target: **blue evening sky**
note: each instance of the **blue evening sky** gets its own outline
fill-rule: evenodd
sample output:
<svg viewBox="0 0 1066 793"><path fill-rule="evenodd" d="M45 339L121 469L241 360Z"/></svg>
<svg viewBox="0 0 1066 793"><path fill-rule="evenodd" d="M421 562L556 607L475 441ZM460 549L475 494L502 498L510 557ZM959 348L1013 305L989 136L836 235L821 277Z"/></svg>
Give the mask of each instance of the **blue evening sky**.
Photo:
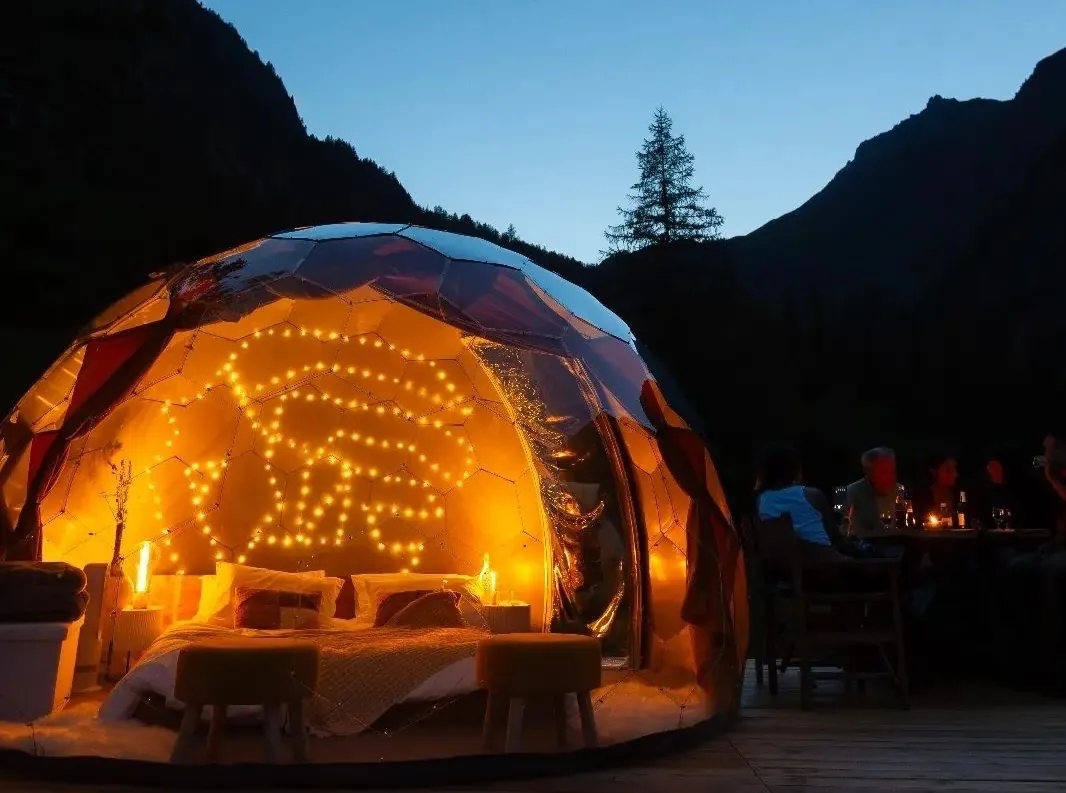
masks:
<svg viewBox="0 0 1066 793"><path fill-rule="evenodd" d="M278 70L312 134L339 136L396 175L418 203L468 214L502 229L513 222L522 238L588 261L597 260L605 227L616 221L616 208L636 177L635 156L657 104L666 107L696 158L696 176L726 220L724 235L743 234L799 205L824 186L851 157L858 144L923 108L929 96L1010 98L1041 58L1066 45L1066 0L489 0L205 0Z"/></svg>

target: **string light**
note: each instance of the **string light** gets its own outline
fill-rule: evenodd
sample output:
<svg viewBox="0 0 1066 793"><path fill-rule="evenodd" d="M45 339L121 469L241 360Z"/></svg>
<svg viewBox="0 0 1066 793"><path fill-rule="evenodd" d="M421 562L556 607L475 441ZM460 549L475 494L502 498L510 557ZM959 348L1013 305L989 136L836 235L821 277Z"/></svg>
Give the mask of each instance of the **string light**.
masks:
<svg viewBox="0 0 1066 793"><path fill-rule="evenodd" d="M373 334L350 337L337 331L283 325L258 330L238 342L239 352L228 352L214 371L214 379L191 396L162 403L169 433L154 460L157 465L175 454L181 434L179 416L188 408L223 388L236 401L238 411L258 437L271 502L239 549L225 545L210 517L218 505L229 462L226 458L190 461L184 469L193 523L218 560L231 558L242 564L261 545L291 549L339 546L362 535L376 552L404 559L405 569L419 565L426 539L446 516L440 497L445 490L461 486L477 469L470 444L454 427L473 412L471 395L462 394L443 368L423 354L397 348ZM295 367L281 349L273 356L289 365L264 377L251 379L239 368L245 355L262 341L274 345L309 337L342 345L351 344L399 357L402 377L380 368L348 361L316 359ZM341 412L341 423L315 442L295 435L285 427L289 409L303 404L334 408ZM406 404L379 402L331 393L311 379L331 373L366 391L384 383L402 394ZM396 430L406 426L418 432L439 431L447 442L455 441L456 453L446 455L455 466L428 457L422 446ZM381 422L381 430L373 435L343 418L359 413ZM364 503L353 498L353 479L372 482L376 498ZM281 451L299 457L301 469L287 477L276 461ZM378 460L394 453L407 457L396 470L385 471ZM385 519L399 536L406 533L396 525L407 525L416 537L384 537L381 526ZM171 547L175 527L163 527L158 540ZM313 470L327 471L325 486L312 479ZM165 524L159 497L155 495L156 519ZM449 411L458 418L448 423L439 416ZM176 551L164 557L173 564L180 562ZM291 489L292 476L297 476L298 487ZM422 477L409 468L416 462ZM425 406L416 410L408 402Z"/></svg>

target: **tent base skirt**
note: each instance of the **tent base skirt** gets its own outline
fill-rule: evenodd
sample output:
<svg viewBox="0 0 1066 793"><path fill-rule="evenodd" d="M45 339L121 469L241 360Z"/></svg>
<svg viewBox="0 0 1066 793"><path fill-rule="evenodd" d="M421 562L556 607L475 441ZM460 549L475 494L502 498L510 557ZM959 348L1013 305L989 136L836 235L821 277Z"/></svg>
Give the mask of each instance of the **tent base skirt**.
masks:
<svg viewBox="0 0 1066 793"><path fill-rule="evenodd" d="M183 765L100 757L65 757L43 756L15 750L0 750L0 774L10 783L20 778L82 786L124 785L139 788L228 789L388 789L445 787L592 772L618 766L639 764L691 749L724 733L735 720L736 713L718 714L694 725L649 735L598 748L555 753L486 754L403 762L270 764L254 763L203 765Z"/></svg>

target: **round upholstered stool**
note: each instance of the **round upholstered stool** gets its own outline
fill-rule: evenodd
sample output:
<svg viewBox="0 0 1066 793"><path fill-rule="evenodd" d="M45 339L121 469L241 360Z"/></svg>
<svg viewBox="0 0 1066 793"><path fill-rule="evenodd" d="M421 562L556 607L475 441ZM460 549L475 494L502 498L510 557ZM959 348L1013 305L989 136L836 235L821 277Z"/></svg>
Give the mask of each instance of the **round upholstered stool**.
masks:
<svg viewBox="0 0 1066 793"><path fill-rule="evenodd" d="M478 684L489 693L483 731L485 749L493 749L505 723L505 752L517 751L520 743L525 700L536 697L551 697L553 701L557 737L561 748L566 746L566 700L569 695L576 695L585 745L591 747L598 743L590 693L601 685L602 669L600 641L593 638L570 634L518 633L495 635L480 641L477 649L476 664Z"/></svg>
<svg viewBox="0 0 1066 793"><path fill-rule="evenodd" d="M303 702L314 690L317 683L319 652L314 644L295 640L262 638L217 640L193 644L179 651L176 671L175 698L186 704L180 729L170 762L187 762L204 706L212 706L212 716L207 743L207 762L216 761L226 722L227 706L259 705L263 707L266 762L277 762L280 755L283 704L288 706L295 759L302 761L308 758L307 736L304 723Z"/></svg>

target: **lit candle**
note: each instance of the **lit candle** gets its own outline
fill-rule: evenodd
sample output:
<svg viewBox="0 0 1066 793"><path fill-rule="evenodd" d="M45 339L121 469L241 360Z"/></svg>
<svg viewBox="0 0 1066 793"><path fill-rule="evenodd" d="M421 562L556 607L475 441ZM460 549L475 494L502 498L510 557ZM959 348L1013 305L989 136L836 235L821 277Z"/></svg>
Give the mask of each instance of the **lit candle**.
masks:
<svg viewBox="0 0 1066 793"><path fill-rule="evenodd" d="M146 608L148 604L148 592L150 583L151 543L145 540L140 546L135 574L134 585L133 607L140 609Z"/></svg>

